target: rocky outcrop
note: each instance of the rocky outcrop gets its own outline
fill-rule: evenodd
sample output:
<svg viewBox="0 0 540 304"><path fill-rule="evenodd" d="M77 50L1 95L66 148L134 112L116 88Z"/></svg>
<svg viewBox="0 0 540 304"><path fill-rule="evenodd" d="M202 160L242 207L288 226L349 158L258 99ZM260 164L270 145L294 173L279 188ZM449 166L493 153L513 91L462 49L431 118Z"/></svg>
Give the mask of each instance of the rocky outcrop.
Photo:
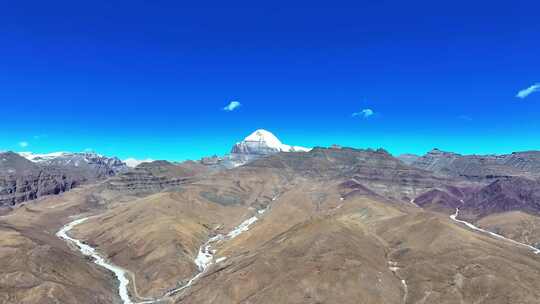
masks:
<svg viewBox="0 0 540 304"><path fill-rule="evenodd" d="M126 170L126 165L117 158L109 158L93 153L68 153L64 152L47 154L42 154L5 152L0 154L0 206L13 206L19 203L39 198L45 195L57 194L67 191L76 186L87 182L91 182L110 177Z"/></svg>
<svg viewBox="0 0 540 304"><path fill-rule="evenodd" d="M420 156L413 154L402 154L396 157L404 163L408 165L410 165L416 161L420 158Z"/></svg>
<svg viewBox="0 0 540 304"><path fill-rule="evenodd" d="M4 153L0 153L0 207L11 206L26 201L35 199L45 195L58 194L69 190L81 182L78 178L55 167L49 167L40 165L33 163L13 152L8 152Z"/></svg>
<svg viewBox="0 0 540 304"><path fill-rule="evenodd" d="M503 155L463 155L455 153L442 151L438 149L435 149L414 161L411 165L418 168L431 171L453 177L462 177L471 180L481 181L511 176L518 176L531 177L540 175L540 152L536 151L522 152Z"/></svg>
<svg viewBox="0 0 540 304"><path fill-rule="evenodd" d="M516 152L506 155L504 155L500 161L503 164L510 167L533 173L540 174L540 151L526 151L522 152Z"/></svg>
<svg viewBox="0 0 540 304"><path fill-rule="evenodd" d="M207 172L208 168L201 164L190 161L179 164L174 164L167 161L154 161L143 163L125 173L120 174L110 179L107 183L107 187L112 190L146 193L152 193L161 191L165 189L176 187L188 182L198 175Z"/></svg>
<svg viewBox="0 0 540 304"><path fill-rule="evenodd" d="M119 173L126 172L128 169L127 165L119 159L115 157L107 157L91 152L74 153L68 152L61 152L46 154L36 154L25 152L19 154L20 155L37 164L49 167L56 167L62 170L71 172L72 174L81 176L89 180L99 179L113 176Z"/></svg>
<svg viewBox="0 0 540 304"><path fill-rule="evenodd" d="M415 160L412 165L419 168L432 171L441 172L452 165L452 163L461 157L461 155L452 152L448 152L442 151L436 148L431 151Z"/></svg>

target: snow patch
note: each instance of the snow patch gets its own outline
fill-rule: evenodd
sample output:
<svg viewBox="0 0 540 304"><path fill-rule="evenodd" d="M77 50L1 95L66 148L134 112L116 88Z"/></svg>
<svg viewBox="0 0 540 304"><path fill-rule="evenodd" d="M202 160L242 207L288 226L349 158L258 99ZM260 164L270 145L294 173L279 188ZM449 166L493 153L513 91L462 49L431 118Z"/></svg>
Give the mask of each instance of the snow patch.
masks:
<svg viewBox="0 0 540 304"><path fill-rule="evenodd" d="M249 230L249 227L259 219L255 216L254 216L250 218L241 223L240 225L236 227L231 231L227 234L227 236L229 239L233 239L235 238L242 233Z"/></svg>
<svg viewBox="0 0 540 304"><path fill-rule="evenodd" d="M249 229L252 224L258 221L258 216L253 216L243 222L232 230L226 235L219 234L211 238L204 244L200 247L199 252L194 261L197 266L199 273L193 277L184 285L178 288L171 290L165 294L167 296L171 296L189 287L201 276L208 270L210 266L224 261L227 257L222 257L215 259L214 258L216 251L212 249L212 244L219 242L233 239ZM260 210L258 209L257 214L262 215L268 208Z"/></svg>
<svg viewBox="0 0 540 304"><path fill-rule="evenodd" d="M403 289L404 293L403 298L403 303L407 303L406 302L408 295L408 286L406 282L406 280L400 278L400 277L397 272L398 272L398 270L402 268L398 267L398 263L394 261L388 261L389 269L396 277L400 279Z"/></svg>
<svg viewBox="0 0 540 304"><path fill-rule="evenodd" d="M226 257L221 257L217 259L216 259L215 263L218 264L216 263L220 263L226 260L228 258Z"/></svg>
<svg viewBox="0 0 540 304"><path fill-rule="evenodd" d="M408 292L408 286L405 280L403 278L401 281L403 287L404 293L403 299L403 303L406 303L407 302Z"/></svg>
<svg viewBox="0 0 540 304"><path fill-rule="evenodd" d="M419 205L415 203L415 199L414 198L410 200L410 203L415 206L420 208L420 206Z"/></svg>
<svg viewBox="0 0 540 304"><path fill-rule="evenodd" d="M213 257L213 252L211 252L210 245L208 245L200 248L199 251L197 258L195 259L195 263L200 271L203 272L212 261Z"/></svg>

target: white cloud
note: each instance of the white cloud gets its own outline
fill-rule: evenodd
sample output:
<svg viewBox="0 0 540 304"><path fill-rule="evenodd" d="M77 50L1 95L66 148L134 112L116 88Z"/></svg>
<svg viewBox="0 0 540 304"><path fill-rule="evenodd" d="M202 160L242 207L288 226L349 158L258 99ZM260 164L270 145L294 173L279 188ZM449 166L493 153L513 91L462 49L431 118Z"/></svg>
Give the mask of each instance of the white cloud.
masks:
<svg viewBox="0 0 540 304"><path fill-rule="evenodd" d="M39 135L35 135L34 134L33 139L38 140L43 139L48 137L48 135L46 134L41 134Z"/></svg>
<svg viewBox="0 0 540 304"><path fill-rule="evenodd" d="M154 160L149 158L144 160L140 160L133 158L128 158L122 161L125 163L126 163L127 166L133 168L137 166L142 163L149 162L153 162Z"/></svg>
<svg viewBox="0 0 540 304"><path fill-rule="evenodd" d="M467 115L461 115L457 117L459 118L458 119L466 121L471 121L473 120L472 117L471 117Z"/></svg>
<svg viewBox="0 0 540 304"><path fill-rule="evenodd" d="M241 103L237 101L231 101L228 105L223 108L223 110L228 111L233 111L242 105L241 104Z"/></svg>
<svg viewBox="0 0 540 304"><path fill-rule="evenodd" d="M364 118L368 118L374 115L376 113L371 109L367 108L360 111L361 112L356 112L351 115L354 117L360 116Z"/></svg>
<svg viewBox="0 0 540 304"><path fill-rule="evenodd" d="M25 148L29 146L29 143L26 141L22 141L18 143L19 146L23 148Z"/></svg>
<svg viewBox="0 0 540 304"><path fill-rule="evenodd" d="M516 97L519 98L523 99L527 97L531 94L535 92L540 91L540 83L536 83L527 88L522 90L517 93Z"/></svg>

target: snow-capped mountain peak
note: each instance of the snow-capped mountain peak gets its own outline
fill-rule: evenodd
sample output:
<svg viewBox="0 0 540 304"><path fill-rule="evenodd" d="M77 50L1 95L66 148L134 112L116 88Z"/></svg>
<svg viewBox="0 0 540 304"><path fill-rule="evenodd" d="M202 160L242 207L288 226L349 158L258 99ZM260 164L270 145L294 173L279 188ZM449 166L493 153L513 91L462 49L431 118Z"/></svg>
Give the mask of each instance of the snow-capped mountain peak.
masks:
<svg viewBox="0 0 540 304"><path fill-rule="evenodd" d="M281 152L306 152L312 149L296 146L292 146L284 144L273 134L267 130L259 129L254 132L248 136L242 141L236 144L232 149L231 153L235 154L248 155L266 155Z"/></svg>
<svg viewBox="0 0 540 304"><path fill-rule="evenodd" d="M283 144L275 135L270 132L263 129L259 129L254 132L248 136L244 139L244 142L255 142L263 144L270 148L273 148L282 151L287 150L291 147Z"/></svg>

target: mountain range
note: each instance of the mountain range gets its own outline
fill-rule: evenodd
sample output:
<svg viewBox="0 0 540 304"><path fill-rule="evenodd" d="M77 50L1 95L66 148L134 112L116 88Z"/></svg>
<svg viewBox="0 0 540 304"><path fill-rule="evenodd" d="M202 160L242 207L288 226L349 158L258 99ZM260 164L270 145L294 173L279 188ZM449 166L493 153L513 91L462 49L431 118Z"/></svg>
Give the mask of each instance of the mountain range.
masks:
<svg viewBox="0 0 540 304"><path fill-rule="evenodd" d="M451 176L462 177L472 180L477 180L494 179L507 176L520 176L534 178L540 177L540 151L527 151L501 155L462 155L455 153L442 151L438 149L434 149L423 156L404 155L398 157L415 167Z"/></svg>
<svg viewBox="0 0 540 304"><path fill-rule="evenodd" d="M117 158L109 158L93 153L69 153L63 152L47 154L34 154L27 152L19 153L5 152L0 154L0 207L12 206L25 201L39 198L45 195L62 193L84 183L93 182L127 171L127 165Z"/></svg>
<svg viewBox="0 0 540 304"><path fill-rule="evenodd" d="M20 154L9 152L0 154L1 201L5 208L0 217L0 303L261 303L406 303L539 303L540 285L536 278L540 270L540 259L536 253L540 247L540 152L530 151L501 155L461 155L436 149L422 156L406 155L396 157L382 149L357 149L338 146L305 148L283 144L270 131L258 130L232 146L230 154L177 163L163 160L144 162L131 169L117 158L88 153Z"/></svg>

